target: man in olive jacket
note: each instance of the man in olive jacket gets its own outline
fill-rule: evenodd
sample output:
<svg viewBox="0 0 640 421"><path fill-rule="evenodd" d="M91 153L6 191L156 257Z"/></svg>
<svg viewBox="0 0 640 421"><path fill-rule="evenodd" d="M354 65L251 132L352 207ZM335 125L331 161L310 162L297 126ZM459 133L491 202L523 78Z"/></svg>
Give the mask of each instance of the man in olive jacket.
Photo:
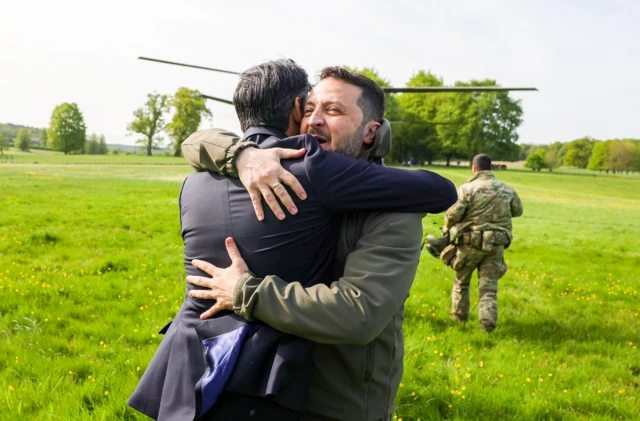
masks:
<svg viewBox="0 0 640 421"><path fill-rule="evenodd" d="M242 271L244 264L238 254L231 257L235 264L224 270L201 262L196 264L214 278L188 277L190 283L213 288L209 294L199 291L197 297L217 299L216 310L231 309L247 320L259 320L283 332L293 334L317 343L310 389L303 420L389 420L394 410L394 401L402 375L404 350L403 336L404 306L419 263L423 214L377 213L351 213L344 216L337 248L333 282L306 287L297 282L287 283L275 275L260 279ZM349 89L349 83L323 71L320 81L311 93L305 107L301 131L315 136L326 149L333 150L347 134L344 122L352 118L354 128L361 126L363 113L358 108L358 97L350 102L340 98L341 89ZM182 144L184 155L193 167L233 175L238 171L243 180L243 164L252 160L245 157L268 152L244 147L232 137L219 136L204 142ZM375 136L375 143L361 149L360 157L369 160L380 159L389 149L380 144L381 136Z"/></svg>

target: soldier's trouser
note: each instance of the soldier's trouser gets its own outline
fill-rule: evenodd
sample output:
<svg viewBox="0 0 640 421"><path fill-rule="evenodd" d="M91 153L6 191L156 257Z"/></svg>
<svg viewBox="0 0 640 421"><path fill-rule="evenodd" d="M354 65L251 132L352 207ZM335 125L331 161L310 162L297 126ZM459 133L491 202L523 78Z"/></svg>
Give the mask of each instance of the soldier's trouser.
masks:
<svg viewBox="0 0 640 421"><path fill-rule="evenodd" d="M496 327L498 316L497 302L498 280L506 273L507 267L504 261L504 245L494 245L492 251L484 251L462 243L458 249L453 265L456 274L454 286L452 292L452 316L458 320L465 322L468 318L470 305L469 294L470 283L473 272L478 268L479 290L479 296L478 313L479 321L488 331Z"/></svg>

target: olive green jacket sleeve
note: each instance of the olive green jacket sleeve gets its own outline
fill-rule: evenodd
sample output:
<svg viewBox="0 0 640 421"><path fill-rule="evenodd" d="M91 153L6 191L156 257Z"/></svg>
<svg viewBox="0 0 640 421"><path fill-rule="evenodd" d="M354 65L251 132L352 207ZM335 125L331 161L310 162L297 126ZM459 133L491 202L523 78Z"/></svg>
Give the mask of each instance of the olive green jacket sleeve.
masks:
<svg viewBox="0 0 640 421"><path fill-rule="evenodd" d="M320 343L333 344L364 345L378 336L407 298L415 275L420 256L423 214L376 213L368 216L362 226L362 231L353 251L347 255L343 277L329 285L320 284L305 288L300 282L288 283L273 275L262 279L246 274L241 277L234 291L234 311L248 320L260 320L283 332L296 335Z"/></svg>
<svg viewBox="0 0 640 421"><path fill-rule="evenodd" d="M191 166L198 171L209 171L226 176L238 177L234 162L236 157L240 151L248 147L259 147L253 142L242 139L232 132L214 128L199 131L193 134L182 143L181 148L183 155L189 164Z"/></svg>

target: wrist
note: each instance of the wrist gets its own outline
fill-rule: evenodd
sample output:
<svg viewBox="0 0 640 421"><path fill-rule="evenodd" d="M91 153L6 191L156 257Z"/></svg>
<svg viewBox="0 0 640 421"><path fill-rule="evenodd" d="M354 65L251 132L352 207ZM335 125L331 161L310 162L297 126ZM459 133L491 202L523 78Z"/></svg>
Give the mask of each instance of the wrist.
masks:
<svg viewBox="0 0 640 421"><path fill-rule="evenodd" d="M244 140L234 145L234 147L229 149L228 154L232 157L227 162L227 174L236 178L240 172L244 168L251 156L259 146L255 143L250 141Z"/></svg>
<svg viewBox="0 0 640 421"><path fill-rule="evenodd" d="M234 311L239 311L243 306L244 297L244 293L243 289L246 282L253 278L254 276L251 272L247 272L241 276L235 284L232 296L232 302Z"/></svg>

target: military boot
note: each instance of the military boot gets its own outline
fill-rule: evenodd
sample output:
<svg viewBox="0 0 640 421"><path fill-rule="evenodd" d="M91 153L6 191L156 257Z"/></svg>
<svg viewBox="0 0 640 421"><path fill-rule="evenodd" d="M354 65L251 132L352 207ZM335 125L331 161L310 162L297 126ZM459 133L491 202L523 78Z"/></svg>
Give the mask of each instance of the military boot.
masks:
<svg viewBox="0 0 640 421"><path fill-rule="evenodd" d="M480 325L483 330L487 333L490 333L494 331L496 327L496 325L491 323L482 323L481 321Z"/></svg>

